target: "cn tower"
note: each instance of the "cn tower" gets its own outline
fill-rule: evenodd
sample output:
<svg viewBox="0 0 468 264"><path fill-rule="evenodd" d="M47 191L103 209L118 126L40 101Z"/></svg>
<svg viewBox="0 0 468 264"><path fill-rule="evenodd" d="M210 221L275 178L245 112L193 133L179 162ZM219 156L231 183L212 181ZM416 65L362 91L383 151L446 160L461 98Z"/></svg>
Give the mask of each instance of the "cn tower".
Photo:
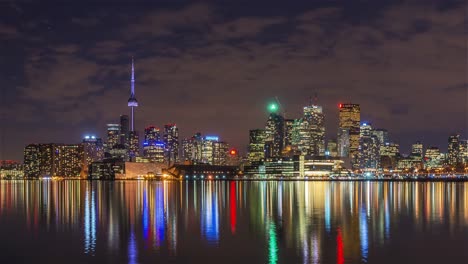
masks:
<svg viewBox="0 0 468 264"><path fill-rule="evenodd" d="M132 56L132 60L131 79L131 91L130 97L128 100L128 107L132 108L131 109L131 130L129 131L135 131L134 126L135 112L135 108L138 107L138 102L136 98L135 97L135 90L134 83L135 85L134 68L134 61Z"/></svg>

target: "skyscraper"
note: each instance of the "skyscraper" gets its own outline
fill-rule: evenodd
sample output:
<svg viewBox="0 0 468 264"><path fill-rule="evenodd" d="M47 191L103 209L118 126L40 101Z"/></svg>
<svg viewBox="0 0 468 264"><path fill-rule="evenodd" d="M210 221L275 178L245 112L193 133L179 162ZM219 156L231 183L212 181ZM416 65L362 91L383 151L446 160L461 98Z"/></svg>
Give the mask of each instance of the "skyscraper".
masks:
<svg viewBox="0 0 468 264"><path fill-rule="evenodd" d="M339 129L349 129L349 150L348 154L351 159L354 168L358 167L357 166L356 160L358 153L360 133L360 104L351 104L339 104Z"/></svg>
<svg viewBox="0 0 468 264"><path fill-rule="evenodd" d="M315 104L304 107L304 119L308 121L309 130L310 136L310 151L309 155L319 156L323 156L325 152L325 133L324 116L323 112L322 107Z"/></svg>
<svg viewBox="0 0 468 264"><path fill-rule="evenodd" d="M202 157L203 138L199 132L190 138L187 138L182 141L182 153L184 160L184 161L191 162L201 162Z"/></svg>
<svg viewBox="0 0 468 264"><path fill-rule="evenodd" d="M277 113L278 107L275 103L269 106L270 114L267 121L265 130L266 135L265 142L265 151L266 157L280 157L284 146L284 117Z"/></svg>
<svg viewBox="0 0 468 264"><path fill-rule="evenodd" d="M250 163L262 161L265 157L265 149L264 151L266 133L264 129L256 129L254 130L250 130L249 132L249 136L248 159Z"/></svg>
<svg viewBox="0 0 468 264"><path fill-rule="evenodd" d="M120 125L118 124L107 124L107 134L106 151L109 152L109 150L114 148L117 144L120 144Z"/></svg>
<svg viewBox="0 0 468 264"><path fill-rule="evenodd" d="M165 161L170 165L174 164L179 162L179 136L178 127L174 124L166 124L164 127L164 133L165 157Z"/></svg>
<svg viewBox="0 0 468 264"><path fill-rule="evenodd" d="M333 157L337 157L339 156L338 152L338 148L337 141L336 139L329 139L327 143L327 148L326 155L329 156Z"/></svg>
<svg viewBox="0 0 468 264"><path fill-rule="evenodd" d="M295 120L293 119L285 119L284 122L284 147L290 146L292 145L292 141L293 129Z"/></svg>
<svg viewBox="0 0 468 264"><path fill-rule="evenodd" d="M457 166L460 162L459 158L460 156L460 146L459 141L460 135L458 134L453 134L455 135L451 135L448 140L448 164L452 166Z"/></svg>
<svg viewBox="0 0 468 264"><path fill-rule="evenodd" d="M337 145L338 149L338 153L339 157L349 157L349 150L350 140L349 129L347 128L339 128L338 131Z"/></svg>
<svg viewBox="0 0 468 264"><path fill-rule="evenodd" d="M164 144L162 140L161 139L160 130L157 128L153 126L149 126L145 128L145 135L143 145L143 149L144 157L148 159L153 162L160 162L160 163L164 162Z"/></svg>
<svg viewBox="0 0 468 264"><path fill-rule="evenodd" d="M82 179L83 178L87 177L89 166L92 162L100 161L104 159L104 151L103 144L101 138L97 138L94 136L86 136L83 140L82 142L84 155L83 156L84 159L81 174L82 172Z"/></svg>
<svg viewBox="0 0 468 264"><path fill-rule="evenodd" d="M377 137L381 145L386 144L384 143L389 143L389 138L388 131L385 129L377 128L372 130L372 134Z"/></svg>
<svg viewBox="0 0 468 264"><path fill-rule="evenodd" d="M412 144L411 150L411 154L417 154L421 156L421 159L424 155L423 150L423 144L419 141L415 142L417 143Z"/></svg>
<svg viewBox="0 0 468 264"><path fill-rule="evenodd" d="M120 143L128 148L129 144L129 119L128 115L121 115L120 118Z"/></svg>
<svg viewBox="0 0 468 264"><path fill-rule="evenodd" d="M379 140L376 136L372 135L372 129L370 125L364 122L360 128L360 134L358 158L359 158L359 169L368 169L377 170L380 165L380 145Z"/></svg>

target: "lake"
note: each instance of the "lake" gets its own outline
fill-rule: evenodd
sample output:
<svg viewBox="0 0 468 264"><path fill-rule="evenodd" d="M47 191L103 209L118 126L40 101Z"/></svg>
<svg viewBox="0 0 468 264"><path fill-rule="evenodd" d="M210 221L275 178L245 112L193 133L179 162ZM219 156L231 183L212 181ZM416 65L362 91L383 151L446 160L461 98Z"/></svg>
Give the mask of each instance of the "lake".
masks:
<svg viewBox="0 0 468 264"><path fill-rule="evenodd" d="M274 263L468 263L468 182L354 182L234 181L70 181L31 180L27 181L0 181L0 263L7 263Z"/></svg>

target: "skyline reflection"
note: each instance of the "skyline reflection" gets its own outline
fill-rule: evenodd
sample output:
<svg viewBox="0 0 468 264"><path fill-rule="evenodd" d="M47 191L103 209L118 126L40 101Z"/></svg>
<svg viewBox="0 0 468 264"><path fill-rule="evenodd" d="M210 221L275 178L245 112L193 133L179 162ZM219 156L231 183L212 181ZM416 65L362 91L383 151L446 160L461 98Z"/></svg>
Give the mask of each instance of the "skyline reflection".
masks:
<svg viewBox="0 0 468 264"><path fill-rule="evenodd" d="M129 263L143 263L156 258L176 262L184 262L194 259L213 263L225 256L230 256L232 261L242 259L243 254L249 255L252 262L285 263L365 263L377 260L381 263L391 263L391 255L389 260L379 259L384 255L389 258L388 250L407 246L408 250L397 252L416 260L427 257L426 262L431 263L431 252L410 242L434 233L440 236L442 245L447 243L443 238L456 241L451 250L461 247L468 233L468 183L418 182L251 182L217 181L189 182L124 181L108 182L66 181L1 181L0 186L0 219L3 224L0 228L2 234L10 227L18 231L22 238L41 238L59 233L64 242L52 241L50 246L64 247L81 241L80 252L68 247L70 254L78 257L70 261L90 261L127 259ZM23 243L31 243L40 248L45 246L38 239ZM425 246L433 249L436 238L432 238L431 243ZM464 251L457 256L468 257Z"/></svg>

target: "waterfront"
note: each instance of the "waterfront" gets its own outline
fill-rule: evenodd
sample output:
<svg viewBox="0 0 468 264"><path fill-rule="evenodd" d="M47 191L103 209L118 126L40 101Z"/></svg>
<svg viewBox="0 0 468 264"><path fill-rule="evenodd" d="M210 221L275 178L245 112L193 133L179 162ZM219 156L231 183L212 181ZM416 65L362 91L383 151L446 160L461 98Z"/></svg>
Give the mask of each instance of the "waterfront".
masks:
<svg viewBox="0 0 468 264"><path fill-rule="evenodd" d="M0 181L0 261L4 263L32 262L65 263L240 263L465 263L468 259L468 252L464 249L468 242L468 182L339 182L317 182L271 181L267 182L217 181L114 181L36 181Z"/></svg>

